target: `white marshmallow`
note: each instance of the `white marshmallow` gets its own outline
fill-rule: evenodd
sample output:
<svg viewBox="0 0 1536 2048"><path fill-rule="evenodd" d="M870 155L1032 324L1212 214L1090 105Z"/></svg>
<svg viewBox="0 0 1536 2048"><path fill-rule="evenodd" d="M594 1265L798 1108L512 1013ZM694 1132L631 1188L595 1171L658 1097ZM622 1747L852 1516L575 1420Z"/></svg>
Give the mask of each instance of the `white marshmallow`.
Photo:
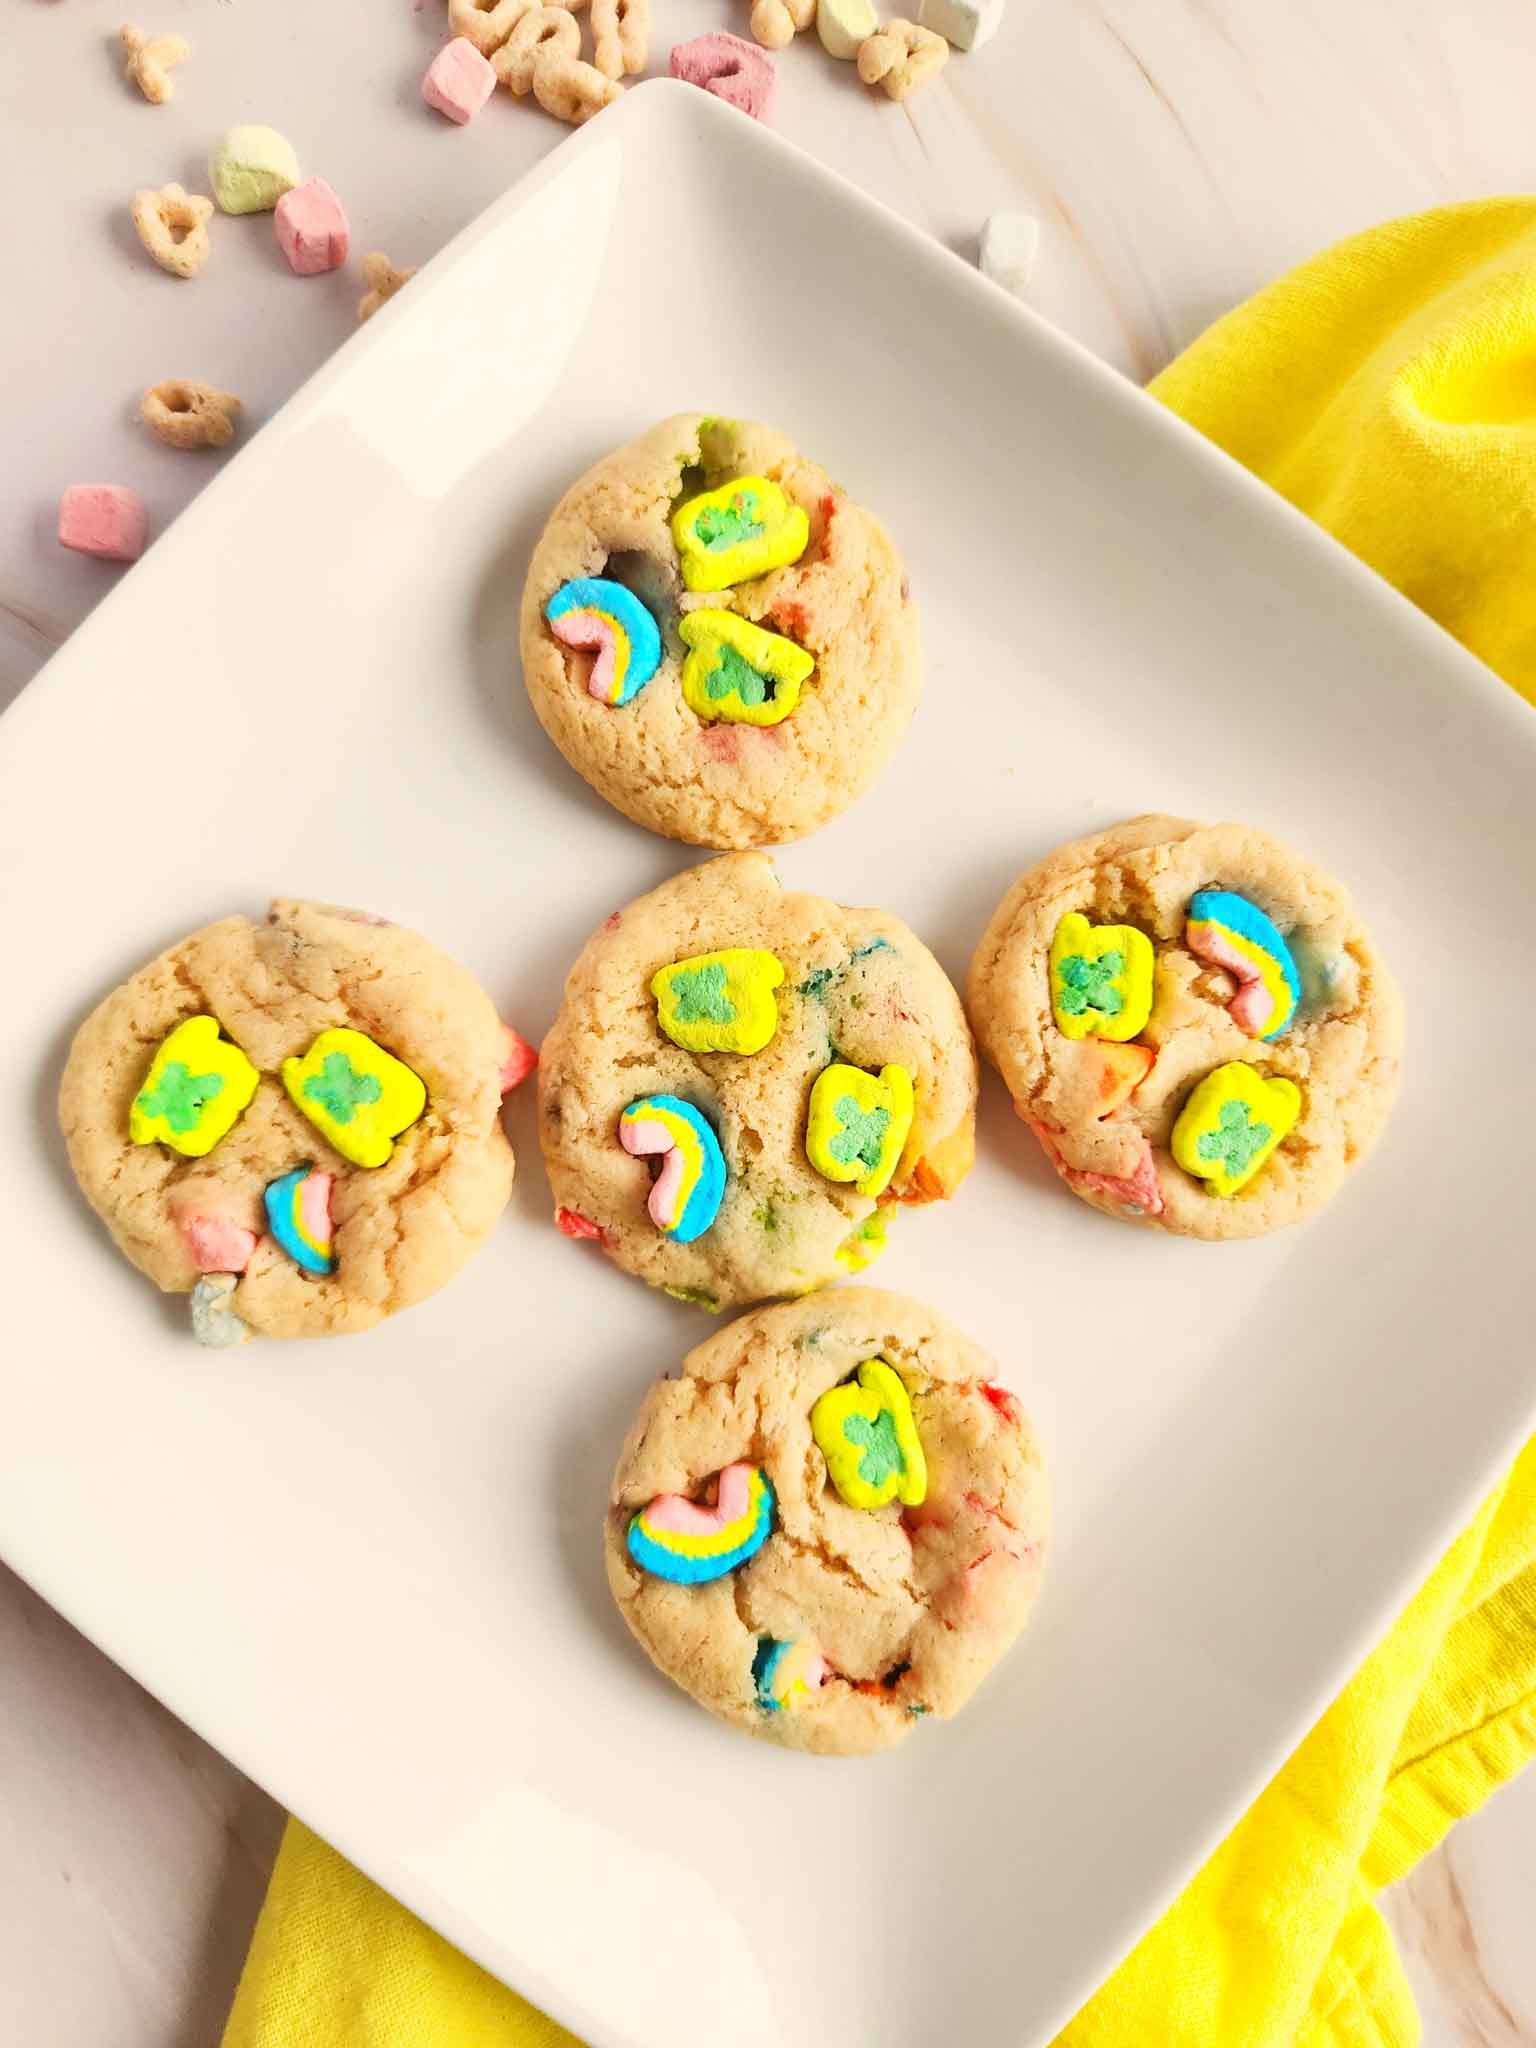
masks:
<svg viewBox="0 0 1536 2048"><path fill-rule="evenodd" d="M1006 212L991 215L982 227L979 243L979 266L983 274L1020 300L1026 296L1039 248L1040 228L1037 219L1025 213Z"/></svg>
<svg viewBox="0 0 1536 2048"><path fill-rule="evenodd" d="M835 58L853 61L861 43L878 30L879 20L873 0L818 0L816 19L817 32L824 48Z"/></svg>
<svg viewBox="0 0 1536 2048"><path fill-rule="evenodd" d="M1001 23L1006 0L921 0L918 18L920 24L940 34L956 49L969 51L979 47L991 38Z"/></svg>

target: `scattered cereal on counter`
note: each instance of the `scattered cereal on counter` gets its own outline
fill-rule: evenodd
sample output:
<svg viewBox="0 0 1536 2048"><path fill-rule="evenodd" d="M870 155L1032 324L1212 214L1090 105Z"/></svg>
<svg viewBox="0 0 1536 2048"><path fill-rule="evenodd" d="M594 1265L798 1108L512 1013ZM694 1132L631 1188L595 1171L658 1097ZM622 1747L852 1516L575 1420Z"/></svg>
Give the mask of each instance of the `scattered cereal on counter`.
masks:
<svg viewBox="0 0 1536 2048"><path fill-rule="evenodd" d="M861 44L879 31L878 15L872 0L818 0L816 22L818 36L827 53L840 60L855 61Z"/></svg>
<svg viewBox="0 0 1536 2048"><path fill-rule="evenodd" d="M426 104L457 124L464 125L477 114L495 89L496 75L486 55L467 36L457 35L440 49L423 77L421 89Z"/></svg>
<svg viewBox="0 0 1536 2048"><path fill-rule="evenodd" d="M1040 225L1033 216L1022 212L999 212L988 217L982 228L979 241L979 266L983 274L1016 298L1025 298L1032 277L1040 241Z"/></svg>
<svg viewBox="0 0 1536 2048"><path fill-rule="evenodd" d="M919 19L922 26L937 33L956 49L963 51L974 50L989 40L1000 26L1006 0L920 0Z"/></svg>
<svg viewBox="0 0 1536 2048"><path fill-rule="evenodd" d="M59 507L58 538L64 547L104 559L128 562L138 559L146 543L146 515L142 499L129 487L106 484L80 484L65 490Z"/></svg>
<svg viewBox="0 0 1536 2048"><path fill-rule="evenodd" d="M125 54L125 76L139 88L146 100L153 104L160 105L174 96L174 87L168 73L190 54L190 46L181 36L172 34L150 38L134 24L124 24L119 32L119 39Z"/></svg>
<svg viewBox="0 0 1536 2048"><path fill-rule="evenodd" d="M772 61L758 46L734 35L722 32L705 34L673 46L669 60L671 77L697 85L763 123L770 121L777 78Z"/></svg>
<svg viewBox="0 0 1536 2048"><path fill-rule="evenodd" d="M199 272L211 251L207 225L213 210L213 200L201 195L190 195L176 182L157 189L143 189L136 193L131 208L133 224L143 246L159 267L178 278L189 279Z"/></svg>
<svg viewBox="0 0 1536 2048"><path fill-rule="evenodd" d="M235 215L272 210L282 196L300 183L300 167L293 147L279 132L264 124L242 124L229 129L214 145L209 158L209 173L215 200L224 213Z"/></svg>
<svg viewBox="0 0 1536 2048"><path fill-rule="evenodd" d="M357 311L357 324L365 323L415 275L415 266L397 269L386 255L372 251L363 258L364 277L369 289L359 303Z"/></svg>
<svg viewBox="0 0 1536 2048"><path fill-rule="evenodd" d="M274 210L274 228L278 242L291 269L299 276L319 275L337 268L346 261L350 244L350 222L339 198L325 179L315 176L283 194Z"/></svg>
<svg viewBox="0 0 1536 2048"><path fill-rule="evenodd" d="M236 419L242 409L242 401L235 395L194 380L175 378L165 380L145 392L140 404L140 416L163 444L180 449L224 446L234 435Z"/></svg>
<svg viewBox="0 0 1536 2048"><path fill-rule="evenodd" d="M860 79L869 86L880 85L891 100L902 100L936 74L948 60L949 45L941 35L897 16L893 18L876 34L866 39L859 48L857 66Z"/></svg>

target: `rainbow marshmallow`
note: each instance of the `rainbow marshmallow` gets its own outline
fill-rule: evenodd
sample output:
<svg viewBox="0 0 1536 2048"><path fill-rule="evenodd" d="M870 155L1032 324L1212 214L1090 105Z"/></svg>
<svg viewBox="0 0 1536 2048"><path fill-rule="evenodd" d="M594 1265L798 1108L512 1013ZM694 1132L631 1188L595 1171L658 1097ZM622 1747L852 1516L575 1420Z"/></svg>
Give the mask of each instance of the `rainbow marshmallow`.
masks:
<svg viewBox="0 0 1536 2048"><path fill-rule="evenodd" d="M724 1576L755 1555L771 1533L775 1510L774 1492L765 1472L745 1461L725 1467L718 1476L714 1506L703 1506L680 1495L660 1495L631 1518L626 1546L635 1563L652 1575L680 1584L703 1584Z"/></svg>
<svg viewBox="0 0 1536 2048"><path fill-rule="evenodd" d="M1268 1041L1277 1038L1291 1025L1301 998L1301 983L1289 946L1269 917L1248 899L1232 891L1209 889L1198 891L1190 900L1184 938L1190 952L1232 974L1241 984L1228 1006L1231 1016L1248 1034Z"/></svg>
<svg viewBox="0 0 1536 2048"><path fill-rule="evenodd" d="M756 1703L764 1712L779 1712L796 1693L808 1695L820 1688L829 1673L826 1661L814 1644L806 1640L786 1641L763 1635L759 1641L752 1668Z"/></svg>
<svg viewBox="0 0 1536 2048"><path fill-rule="evenodd" d="M600 578L578 578L565 582L548 601L544 613L556 638L569 647L598 652L588 683L589 692L600 702L616 707L630 702L655 673L661 658L660 632L654 617L631 591L617 582Z"/></svg>
<svg viewBox="0 0 1536 2048"><path fill-rule="evenodd" d="M648 1199L648 1214L659 1229L680 1243L692 1242L712 1225L719 1210L726 1185L726 1168L716 1133L700 1111L670 1094L640 1097L621 1113L619 1132L621 1145L633 1156L660 1156L663 1162Z"/></svg>
<svg viewBox="0 0 1536 2048"><path fill-rule="evenodd" d="M264 1202L272 1237L304 1271L323 1276L334 1271L330 1202L334 1176L305 1164L269 1184L264 1191Z"/></svg>

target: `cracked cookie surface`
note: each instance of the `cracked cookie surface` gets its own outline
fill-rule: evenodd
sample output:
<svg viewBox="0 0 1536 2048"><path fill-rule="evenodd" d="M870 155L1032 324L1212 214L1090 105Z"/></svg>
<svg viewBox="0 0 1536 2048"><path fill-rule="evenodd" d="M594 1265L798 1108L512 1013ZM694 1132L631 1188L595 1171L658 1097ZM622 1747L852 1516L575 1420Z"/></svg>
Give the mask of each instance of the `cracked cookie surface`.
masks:
<svg viewBox="0 0 1536 2048"><path fill-rule="evenodd" d="M622 1448L610 1492L604 1542L610 1588L630 1628L659 1669L711 1712L746 1731L794 1748L839 1756L892 1747L929 1715L949 1718L965 1704L1022 1630L1038 1590L1049 1529L1048 1493L1039 1446L1018 1400L997 1382L991 1356L924 1305L889 1292L853 1286L751 1313L718 1332L684 1358L679 1374L652 1386ZM887 1362L906 1389L928 1472L921 1504L855 1508L838 1495L812 1431L812 1409L873 1357ZM774 1491L774 1523L765 1543L746 1563L706 1584L675 1584L641 1569L627 1548L630 1520L659 1494L704 1498L715 1475L740 1460L762 1469ZM796 1688L772 1707L763 1702L764 1642L793 1645L825 1670L820 1682Z"/></svg>
<svg viewBox="0 0 1536 2048"><path fill-rule="evenodd" d="M598 1240L619 1265L648 1281L724 1307L807 1291L869 1262L899 1206L953 1194L972 1164L978 1070L959 997L931 954L901 921L882 911L843 908L817 896L782 890L767 856L740 852L695 866L610 917L588 942L568 976L562 1008L540 1051L540 1142L563 1229ZM821 1176L805 1151L808 1107L816 1079L835 1060L875 1073L895 1062L911 1073L913 1118L889 1184L876 1196ZM686 1051L662 1030L652 978L675 963L730 948L765 949L782 964L773 1037L752 1054ZM713 1224L690 1243L664 1235L648 1215L649 1171L618 1142L619 1117L632 1101L670 1095L700 1111L715 1130L727 1168L724 1194Z"/></svg>
<svg viewBox="0 0 1536 2048"><path fill-rule="evenodd" d="M1111 1215L1207 1240L1251 1237L1300 1220L1325 1204L1382 1133L1396 1091L1403 1039L1401 998L1342 887L1321 869L1252 827L1148 814L1060 848L1024 875L1006 895L983 936L970 969L967 1006L979 1042L1062 1178L1080 1198ZM1151 1012L1135 1037L1153 1063L1128 1096L1106 1115L1096 1094L1108 1065L1135 1050L1113 1047L1106 1060L1101 1038L1066 1036L1053 1013L1050 964L1053 936L1074 912L1096 926L1131 926L1146 934L1155 952ZM1302 1096L1299 1116L1246 1185L1224 1197L1176 1163L1170 1146L1180 1114L1198 1084L1228 1062L1252 1067L1265 1087L1293 1083ZM1185 931L1193 897L1204 890L1235 891L1272 922L1292 956L1300 1000L1279 1036L1258 1038L1232 1015L1239 980L1190 948Z"/></svg>
<svg viewBox="0 0 1536 2048"><path fill-rule="evenodd" d="M256 1241L228 1305L252 1332L285 1338L357 1332L422 1299L450 1279L488 1235L510 1196L514 1158L498 1117L506 1033L490 1000L466 970L412 931L356 912L279 899L264 922L234 915L192 934L147 965L97 1006L75 1037L60 1085L59 1113L75 1177L125 1255L165 1292L190 1292L201 1276L176 1215L202 1204ZM321 1032L339 1028L362 1031L411 1069L427 1087L426 1109L395 1141L387 1164L362 1171L337 1154L291 1099L281 1076L282 1061L301 1056ZM211 1015L260 1072L254 1098L207 1157L186 1158L162 1144L129 1142L129 1113L157 1047L169 1032L194 1015ZM304 1272L264 1228L263 1195L267 1186L307 1162L335 1177L330 1206L335 1271L321 1278Z"/></svg>
<svg viewBox="0 0 1536 2048"><path fill-rule="evenodd" d="M617 810L655 832L693 844L728 849L778 844L808 835L840 812L875 780L907 728L921 687L918 616L897 554L882 525L778 432L760 424L689 414L671 418L595 465L563 497L535 549L521 607L523 677L540 723L571 765ZM798 561L719 592L686 592L669 521L679 502L751 474L776 483L809 520L809 541ZM775 725L702 719L683 695L681 618L698 609L726 610L792 641L815 659L792 712ZM594 656L561 644L544 614L551 597L571 579L605 577L625 584L651 611L661 630L661 665L631 701L616 706L597 701L587 689Z"/></svg>

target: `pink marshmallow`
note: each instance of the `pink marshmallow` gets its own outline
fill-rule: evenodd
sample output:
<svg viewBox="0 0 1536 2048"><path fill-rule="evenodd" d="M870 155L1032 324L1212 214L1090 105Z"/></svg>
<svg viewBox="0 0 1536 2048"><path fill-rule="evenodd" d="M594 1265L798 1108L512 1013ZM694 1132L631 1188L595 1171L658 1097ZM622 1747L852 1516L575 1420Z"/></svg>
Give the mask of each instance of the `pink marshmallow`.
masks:
<svg viewBox="0 0 1536 2048"><path fill-rule="evenodd" d="M776 78L774 62L755 44L725 32L703 34L687 42L673 46L670 55L671 76L699 86L766 124L771 118Z"/></svg>
<svg viewBox="0 0 1536 2048"><path fill-rule="evenodd" d="M103 484L82 484L67 488L59 504L58 539L63 546L100 558L127 562L138 559L146 543L146 512L139 495L128 487Z"/></svg>
<svg viewBox="0 0 1536 2048"><path fill-rule="evenodd" d="M538 1062L538 1050L509 1026L503 1023L504 1041L504 1052L498 1075L500 1091L503 1097L517 1087L534 1070Z"/></svg>
<svg viewBox="0 0 1536 2048"><path fill-rule="evenodd" d="M252 1199L216 1179L197 1176L176 1187L169 1198L172 1217L194 1267L202 1273L244 1273L254 1251L259 1233L251 1227L255 1206Z"/></svg>
<svg viewBox="0 0 1536 2048"><path fill-rule="evenodd" d="M497 75L488 59L466 37L457 37L447 43L437 54L422 80L422 94L427 104L457 124L465 124L478 113L494 89Z"/></svg>
<svg viewBox="0 0 1536 2048"><path fill-rule="evenodd" d="M349 220L337 195L323 178L313 177L282 195L274 210L274 227L279 244L292 270L299 276L317 275L334 269L346 262L350 241Z"/></svg>

